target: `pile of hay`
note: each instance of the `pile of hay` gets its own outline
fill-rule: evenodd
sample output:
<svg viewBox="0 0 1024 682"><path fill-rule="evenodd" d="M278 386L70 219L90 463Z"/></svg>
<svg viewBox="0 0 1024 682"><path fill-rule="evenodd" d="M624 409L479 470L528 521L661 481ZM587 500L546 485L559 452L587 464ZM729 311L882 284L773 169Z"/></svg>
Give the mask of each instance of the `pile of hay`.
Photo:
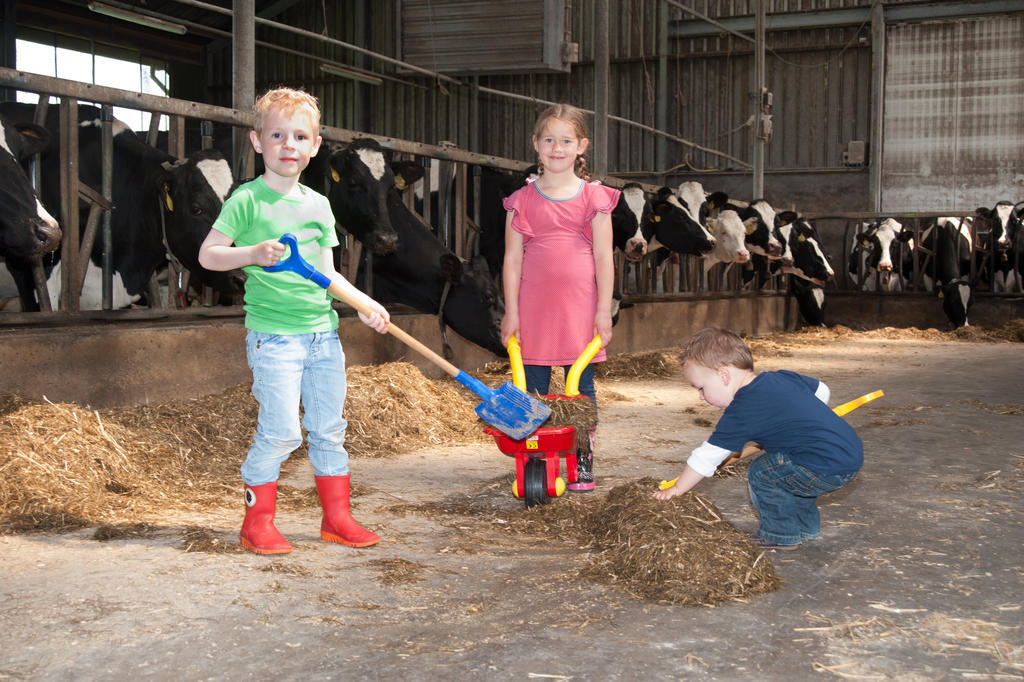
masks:
<svg viewBox="0 0 1024 682"><path fill-rule="evenodd" d="M583 578L614 586L638 599L675 604L708 606L728 601L742 601L778 589L781 583L768 556L744 534L724 519L714 504L700 494L690 493L664 502L651 497L658 483L649 477L616 486L603 495L566 495L550 503L512 512L500 500L508 492L509 478L504 476L468 491L461 491L442 500L388 507L390 513L414 513L437 519L450 519L449 523L459 529L459 536L477 552L482 542L493 542L494 530L567 541L587 550L589 559L579 573Z"/></svg>
<svg viewBox="0 0 1024 682"><path fill-rule="evenodd" d="M723 519L715 505L699 494L690 493L666 502L656 500L650 495L657 485L653 478L646 478L613 488L591 512L586 522L596 553L591 564L582 574L598 581L617 586L640 599L690 605L711 605L726 601L737 601L778 589L781 583L770 562L748 536Z"/></svg>
<svg viewBox="0 0 1024 682"><path fill-rule="evenodd" d="M215 395L153 405L93 410L77 405L34 401L11 395L0 395L0 531L58 530L105 523L126 523L163 518L172 510L197 512L239 504L241 485L239 469L251 443L257 422L257 404L246 385L237 385ZM353 367L348 370L349 392L344 412L349 421L347 447L352 457L380 457L444 443L489 440L464 389L453 380L428 380L410 363L391 363L377 366ZM316 491L279 487L279 503L284 509L317 507ZM304 445L284 464L284 475L304 460L306 449Z"/></svg>

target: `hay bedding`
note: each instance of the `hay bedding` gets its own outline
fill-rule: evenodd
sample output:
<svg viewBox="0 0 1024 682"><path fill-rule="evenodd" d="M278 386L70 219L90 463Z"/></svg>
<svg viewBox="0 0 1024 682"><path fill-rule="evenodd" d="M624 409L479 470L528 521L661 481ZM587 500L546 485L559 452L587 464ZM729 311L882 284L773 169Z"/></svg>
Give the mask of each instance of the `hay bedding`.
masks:
<svg viewBox="0 0 1024 682"><path fill-rule="evenodd" d="M257 404L246 385L239 385L213 396L151 405L95 411L78 405L33 401L14 395L0 395L0 530L17 532L68 529L97 524L130 524L164 517L169 510L199 511L238 504L241 485L238 469L250 445L257 421ZM430 381L409 363L390 363L386 365L348 368L349 392L345 413L349 423L347 446L353 457L378 457L454 441L488 440L470 403L453 380ZM279 505L284 509L315 508L318 504L315 489L301 490L282 485L279 489ZM305 458L305 445L285 463L285 473Z"/></svg>
<svg viewBox="0 0 1024 682"><path fill-rule="evenodd" d="M568 495L548 504L512 512L497 503L499 493L508 489L507 476L494 484L479 486L476 491L453 495L441 501L410 505L396 505L388 510L394 513L415 513L435 518L463 517L452 521L469 544L478 545L478 534L493 538L497 532L519 533L572 542L589 551L589 563L577 572L584 578L617 587L637 599L674 604L711 606L725 601L741 601L778 589L781 583L769 559L749 538L724 519L714 504L700 494L691 493L663 503L650 496L657 486L655 479L645 478L613 487L604 495ZM467 527L466 517L477 522Z"/></svg>

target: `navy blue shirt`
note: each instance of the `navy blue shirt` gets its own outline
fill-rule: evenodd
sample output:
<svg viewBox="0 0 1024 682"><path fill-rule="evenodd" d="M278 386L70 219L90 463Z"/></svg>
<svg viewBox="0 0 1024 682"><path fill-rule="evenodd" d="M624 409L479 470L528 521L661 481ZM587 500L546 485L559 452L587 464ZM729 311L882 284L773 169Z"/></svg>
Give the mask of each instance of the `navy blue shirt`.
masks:
<svg viewBox="0 0 1024 682"><path fill-rule="evenodd" d="M822 475L854 473L859 470L863 462L863 445L853 428L815 395L819 380L789 371L783 370L758 374L752 382L738 391L720 419L708 441L712 445L737 452L750 440L759 443L767 453L787 453L793 462Z"/></svg>

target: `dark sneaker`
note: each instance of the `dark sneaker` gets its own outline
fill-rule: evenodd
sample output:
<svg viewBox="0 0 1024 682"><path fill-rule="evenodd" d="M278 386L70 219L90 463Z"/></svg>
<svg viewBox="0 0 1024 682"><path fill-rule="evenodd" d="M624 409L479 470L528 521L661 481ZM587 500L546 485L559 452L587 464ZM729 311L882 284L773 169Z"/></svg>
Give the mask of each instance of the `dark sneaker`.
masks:
<svg viewBox="0 0 1024 682"><path fill-rule="evenodd" d="M783 545L768 541L752 534L750 537L753 542L761 549L770 549L784 551L791 551L799 548L799 544L791 545Z"/></svg>
<svg viewBox="0 0 1024 682"><path fill-rule="evenodd" d="M577 481L568 485L568 490L576 492L585 492L594 490L595 486L595 482L593 474L593 456L592 452L577 452L576 456L577 462Z"/></svg>

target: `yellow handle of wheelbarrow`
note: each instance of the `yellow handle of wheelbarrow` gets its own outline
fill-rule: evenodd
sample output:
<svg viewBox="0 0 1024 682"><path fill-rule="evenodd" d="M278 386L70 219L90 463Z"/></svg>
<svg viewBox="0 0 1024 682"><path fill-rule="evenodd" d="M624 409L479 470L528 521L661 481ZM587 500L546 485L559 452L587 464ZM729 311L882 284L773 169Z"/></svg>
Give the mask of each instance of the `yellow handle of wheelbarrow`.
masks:
<svg viewBox="0 0 1024 682"><path fill-rule="evenodd" d="M600 335L595 336L572 366L567 374L565 384L565 395L570 397L579 395L579 382L581 374L589 364L593 358L602 349L602 341Z"/></svg>
<svg viewBox="0 0 1024 682"><path fill-rule="evenodd" d="M602 347L601 337L596 335L571 367L566 377L565 395L569 397L579 395L579 379L583 371ZM516 336L512 334L507 345L512 375L513 385L526 392L525 372L521 354L521 348Z"/></svg>
<svg viewBox="0 0 1024 682"><path fill-rule="evenodd" d="M516 336L512 335L509 340L507 347L512 374L513 385L522 391L526 392L525 372L522 358L520 345Z"/></svg>
<svg viewBox="0 0 1024 682"><path fill-rule="evenodd" d="M839 416L843 416L865 404L883 396L884 393L881 389L870 393L833 408L833 412ZM659 485L660 489L666 489L673 486L678 479L673 479L670 481L662 480Z"/></svg>

